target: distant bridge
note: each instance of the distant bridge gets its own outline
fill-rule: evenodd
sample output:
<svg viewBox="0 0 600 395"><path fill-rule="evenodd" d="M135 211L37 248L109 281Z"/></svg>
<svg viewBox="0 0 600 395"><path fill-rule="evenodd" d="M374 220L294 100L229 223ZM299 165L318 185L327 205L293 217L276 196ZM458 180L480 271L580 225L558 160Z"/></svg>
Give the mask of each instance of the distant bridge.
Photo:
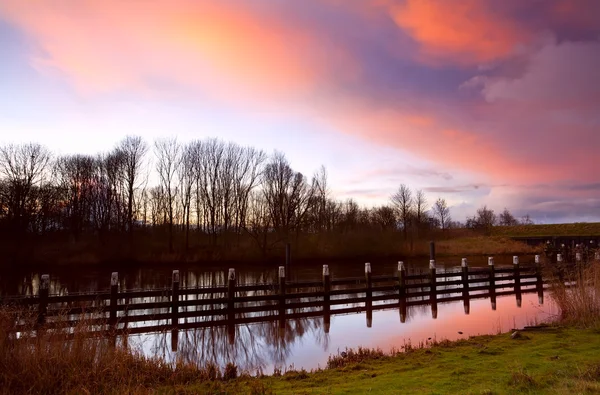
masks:
<svg viewBox="0 0 600 395"><path fill-rule="evenodd" d="M532 246L537 246L543 244L549 244L555 248L559 248L563 245L568 248L575 248L576 245L582 245L588 248L596 249L600 244L600 235L589 235L587 236L525 236L511 237L512 240L519 241Z"/></svg>

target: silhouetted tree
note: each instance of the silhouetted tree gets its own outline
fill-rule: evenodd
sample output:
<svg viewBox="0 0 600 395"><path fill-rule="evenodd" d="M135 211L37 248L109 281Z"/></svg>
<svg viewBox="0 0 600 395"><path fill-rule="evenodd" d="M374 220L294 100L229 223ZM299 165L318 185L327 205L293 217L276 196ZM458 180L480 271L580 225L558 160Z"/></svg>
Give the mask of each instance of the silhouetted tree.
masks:
<svg viewBox="0 0 600 395"><path fill-rule="evenodd" d="M413 204L412 193L410 189L405 184L401 184L397 192L392 195L391 201L397 212L400 220L402 224L402 229L405 240L407 237L407 233L411 216L413 209Z"/></svg>
<svg viewBox="0 0 600 395"><path fill-rule="evenodd" d="M438 198L434 204L432 208L433 214L435 218L437 218L442 229L443 230L447 228L448 224L451 220L450 215L450 211L448 206L446 200L442 198Z"/></svg>
<svg viewBox="0 0 600 395"><path fill-rule="evenodd" d="M503 212L499 215L498 221L499 225L504 226L513 226L518 225L518 221L517 220L510 212L506 207Z"/></svg>
<svg viewBox="0 0 600 395"><path fill-rule="evenodd" d="M161 191L164 196L164 208L166 211L169 229L169 252L173 252L173 230L175 218L174 214L177 194L177 187L176 174L181 161L181 147L176 138L169 139L160 139L155 141L156 169L159 177L160 185L162 189Z"/></svg>

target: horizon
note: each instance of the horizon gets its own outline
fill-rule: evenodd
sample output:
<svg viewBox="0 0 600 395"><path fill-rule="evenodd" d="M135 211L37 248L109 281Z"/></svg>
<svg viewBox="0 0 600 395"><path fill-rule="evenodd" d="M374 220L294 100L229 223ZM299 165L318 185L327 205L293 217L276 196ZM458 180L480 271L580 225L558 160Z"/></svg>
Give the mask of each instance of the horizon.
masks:
<svg viewBox="0 0 600 395"><path fill-rule="evenodd" d="M456 3L408 0L365 1L360 3L325 0L306 2L196 2L187 0L142 2L89 1L70 4L48 1L31 6L17 0L0 2L0 55L3 59L0 100L0 145L39 142L58 155L107 153L126 135L139 135L151 146L156 138L173 136L182 142L213 137L273 153L284 152L293 169L309 177L324 165L335 200L355 199L362 207L386 205L401 184L424 191L431 206L438 197L448 200L452 218L462 222L484 205L500 213L506 207L518 218L529 214L535 223L600 222L600 176L592 161L600 145L600 76L600 23L592 16L600 14L600 2L551 0L543 6L512 0L500 3L487 0Z"/></svg>

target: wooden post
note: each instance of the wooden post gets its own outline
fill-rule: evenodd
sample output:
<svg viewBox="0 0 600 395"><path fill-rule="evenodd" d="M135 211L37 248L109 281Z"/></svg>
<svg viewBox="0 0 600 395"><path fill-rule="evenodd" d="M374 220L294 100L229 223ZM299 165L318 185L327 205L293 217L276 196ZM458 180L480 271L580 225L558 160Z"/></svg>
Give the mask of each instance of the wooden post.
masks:
<svg viewBox="0 0 600 395"><path fill-rule="evenodd" d="M521 308L522 300L520 281L520 272L519 257L517 256L513 256L514 274L514 290L516 294L517 306Z"/></svg>
<svg viewBox="0 0 600 395"><path fill-rule="evenodd" d="M286 300L286 274L284 266L279 266L279 292L280 296L279 305L279 321L280 329L285 328L285 316L286 310L285 306Z"/></svg>
<svg viewBox="0 0 600 395"><path fill-rule="evenodd" d="M110 309L109 324L113 330L117 323L117 314L118 292L118 272L112 272L111 276L110 299Z"/></svg>
<svg viewBox="0 0 600 395"><path fill-rule="evenodd" d="M400 317L401 323L406 323L406 271L405 266L403 261L398 261L398 273L399 301Z"/></svg>
<svg viewBox="0 0 600 395"><path fill-rule="evenodd" d="M365 294L365 302L367 325L370 328L372 324L372 277L371 264L367 262L365 265L365 279L366 283Z"/></svg>
<svg viewBox="0 0 600 395"><path fill-rule="evenodd" d="M330 274L328 265L323 265L323 270L322 274L323 278L323 303L324 323L324 327L325 333L329 333L330 327L330 295L331 287L330 278Z"/></svg>
<svg viewBox="0 0 600 395"><path fill-rule="evenodd" d="M544 302L543 284L542 269L539 255L535 255L536 275L536 287L538 295L538 301L541 306Z"/></svg>
<svg viewBox="0 0 600 395"><path fill-rule="evenodd" d="M236 331L235 324L230 323L230 324L227 325L228 343L228 344L233 346L235 343Z"/></svg>
<svg viewBox="0 0 600 395"><path fill-rule="evenodd" d="M435 260L436 258L435 243L434 241L430 241L430 260Z"/></svg>
<svg viewBox="0 0 600 395"><path fill-rule="evenodd" d="M42 325L45 323L49 293L49 275L44 273L41 278L39 289L39 294L38 317L38 324Z"/></svg>
<svg viewBox="0 0 600 395"><path fill-rule="evenodd" d="M488 259L489 275L490 298L492 309L492 310L496 310L497 306L495 282L495 266L494 257L489 257Z"/></svg>
<svg viewBox="0 0 600 395"><path fill-rule="evenodd" d="M435 260L430 260L429 266L430 268L430 300L432 311L432 318L437 320L437 288L436 269L436 265Z"/></svg>
<svg viewBox="0 0 600 395"><path fill-rule="evenodd" d="M173 270L172 277L172 295L171 306L172 304L171 311L172 315L171 324L176 329L178 325L178 315L179 297L179 293L180 277L179 270Z"/></svg>
<svg viewBox="0 0 600 395"><path fill-rule="evenodd" d="M467 258L462 258L461 264L462 270L462 292L464 308L465 315L470 315L470 307L469 282L468 263Z"/></svg>
<svg viewBox="0 0 600 395"><path fill-rule="evenodd" d="M228 272L228 291L227 295L228 299L228 305L227 309L228 313L228 321L232 324L235 320L235 295L236 277L234 268L230 268Z"/></svg>
<svg viewBox="0 0 600 395"><path fill-rule="evenodd" d="M365 294L366 292L366 298L368 303L372 302L371 301L372 295L372 281L371 264L369 263L365 263L365 271L366 289Z"/></svg>
<svg viewBox="0 0 600 395"><path fill-rule="evenodd" d="M178 348L178 336L179 330L177 329L172 329L171 332L171 348L172 352L177 352ZM128 336L124 336L125 338Z"/></svg>

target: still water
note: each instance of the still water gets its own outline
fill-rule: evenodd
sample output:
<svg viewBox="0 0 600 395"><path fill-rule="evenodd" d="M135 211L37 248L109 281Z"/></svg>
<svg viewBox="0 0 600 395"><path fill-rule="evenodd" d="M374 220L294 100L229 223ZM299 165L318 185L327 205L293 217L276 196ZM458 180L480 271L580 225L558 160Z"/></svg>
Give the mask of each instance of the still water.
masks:
<svg viewBox="0 0 600 395"><path fill-rule="evenodd" d="M522 306L517 308L515 296L497 297L497 309L492 311L490 299L471 299L470 314L465 314L462 301L439 304L437 318L433 320L430 305L408 307L406 323L401 323L399 309L373 311L372 325L368 328L365 312L346 315L332 315L329 331L325 331L323 317L290 319L282 330L277 322L235 325L235 336L231 336L226 326L179 331L177 351L172 351L171 332L134 335L122 340L149 356L159 356L169 360L182 359L197 363L213 362L221 366L233 361L240 369L253 373L259 370L267 374L276 369L300 368L311 369L326 366L329 355L355 347L380 348L385 351L400 349L409 342L413 345L444 339L452 340L480 334L492 334L552 319L557 313L556 307L548 296L540 306L536 293L522 294ZM0 275L0 295L28 295L37 294L40 274L50 273L50 294L67 294L105 290L109 287L110 275L116 268L100 269L29 271ZM157 267L119 268L120 289L156 289L170 286L172 269L180 269L182 287L208 286L225 284L228 266L182 266L176 267ZM332 261L328 262L298 262L293 264L289 275L292 280L319 280L323 263L328 263L332 278L360 276L364 274L364 262ZM275 266L236 267L239 284L252 284L276 281L277 271ZM372 261L373 275L394 273L398 263L387 261ZM460 257L440 258L437 263L438 272L456 270L460 265ZM417 260L405 260L409 273L423 270L429 265L425 259ZM473 267L487 265L487 257L469 257L469 264ZM512 256L496 256L496 267L511 265ZM533 263L533 257L521 257L522 264Z"/></svg>

